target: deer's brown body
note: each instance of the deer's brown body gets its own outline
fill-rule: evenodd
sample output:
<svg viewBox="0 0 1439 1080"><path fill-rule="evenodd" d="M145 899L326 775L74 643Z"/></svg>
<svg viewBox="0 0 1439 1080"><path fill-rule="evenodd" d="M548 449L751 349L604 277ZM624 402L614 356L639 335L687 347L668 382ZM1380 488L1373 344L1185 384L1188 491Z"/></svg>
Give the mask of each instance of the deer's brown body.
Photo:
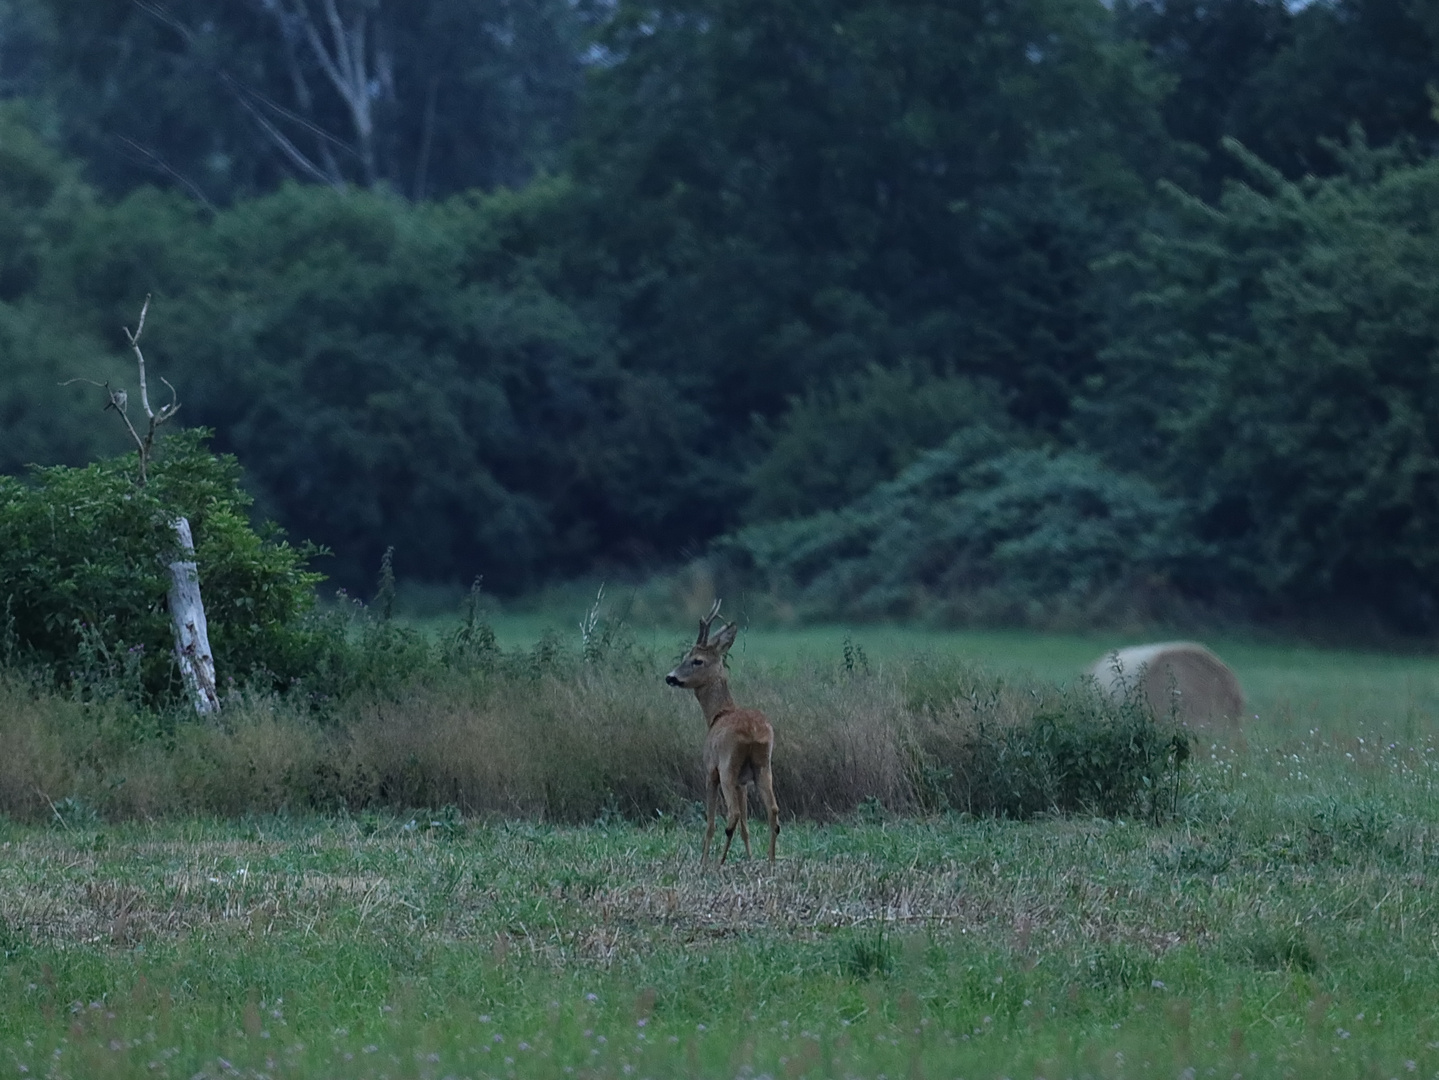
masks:
<svg viewBox="0 0 1439 1080"><path fill-rule="evenodd" d="M708 631L720 608L717 600L708 618L701 621L699 638L666 679L667 684L693 690L704 714L708 727L703 756L706 786L707 825L701 862L707 862L715 827L719 796L722 792L726 808L726 840L719 864L724 865L737 824L748 856L751 852L747 824L748 814L746 784L753 782L766 807L770 828L769 859L773 863L779 829L778 808L772 785L771 758L775 734L767 717L759 710L738 708L730 692L723 660L737 636L737 624L727 624L710 640Z"/></svg>

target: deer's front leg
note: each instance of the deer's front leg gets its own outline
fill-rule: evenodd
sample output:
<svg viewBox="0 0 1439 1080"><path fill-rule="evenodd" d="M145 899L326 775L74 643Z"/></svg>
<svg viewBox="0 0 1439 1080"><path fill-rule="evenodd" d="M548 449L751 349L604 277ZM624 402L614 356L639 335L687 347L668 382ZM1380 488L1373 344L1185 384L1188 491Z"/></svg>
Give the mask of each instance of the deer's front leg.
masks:
<svg viewBox="0 0 1439 1080"><path fill-rule="evenodd" d="M702 848L702 868L707 865L710 848L715 829L717 808L720 786L718 770L711 769L706 779L706 801L707 825Z"/></svg>

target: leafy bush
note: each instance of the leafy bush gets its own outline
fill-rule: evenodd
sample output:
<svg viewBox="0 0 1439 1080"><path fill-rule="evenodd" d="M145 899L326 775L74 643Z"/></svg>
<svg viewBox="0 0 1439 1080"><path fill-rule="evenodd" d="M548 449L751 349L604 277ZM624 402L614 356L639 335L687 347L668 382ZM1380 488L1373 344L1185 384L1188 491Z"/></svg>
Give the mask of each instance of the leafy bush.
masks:
<svg viewBox="0 0 1439 1080"><path fill-rule="evenodd" d="M898 474L923 451L941 445L957 428L1000 420L1005 412L997 394L967 378L928 378L908 368L888 369L872 366L861 374L836 379L833 383L794 400L771 434L769 449L748 477L751 494L747 515L753 521L800 517L845 505Z"/></svg>
<svg viewBox="0 0 1439 1080"><path fill-rule="evenodd" d="M1005 437L988 427L975 426L960 431L939 448L926 453L894 479L840 509L792 521L750 526L719 544L720 554L811 615L865 617L931 616L1023 622L1057 621L1070 613L1128 604L1163 585L1169 572L1188 552L1179 524L1182 507L1142 479L1110 470L1098 458L1080 452L1009 446Z"/></svg>
<svg viewBox="0 0 1439 1080"><path fill-rule="evenodd" d="M986 812L1021 818L1048 811L1085 809L1107 817L1139 812L1156 819L1173 809L1166 801L1178 796L1174 770L1188 758L1188 736L1159 723L1136 700L1116 706L1076 694L1059 707L1038 711L1029 723L996 731L981 730L975 741L963 790L955 795Z"/></svg>
<svg viewBox="0 0 1439 1080"><path fill-rule="evenodd" d="M253 674L281 683L310 668L324 637L303 621L321 576L304 568L312 551L291 546L275 532L256 532L245 515L251 499L240 486L235 459L208 451L204 432L188 431L158 440L147 486L138 486L134 457L110 459L82 468L36 468L26 480L0 476L0 595L6 596L3 618L8 654L17 663L41 667L56 683L80 686L118 680L146 703L161 704L181 692L172 654L173 638L165 603L170 580L167 567L178 555L172 521L182 515L190 520L218 673L241 682Z"/></svg>

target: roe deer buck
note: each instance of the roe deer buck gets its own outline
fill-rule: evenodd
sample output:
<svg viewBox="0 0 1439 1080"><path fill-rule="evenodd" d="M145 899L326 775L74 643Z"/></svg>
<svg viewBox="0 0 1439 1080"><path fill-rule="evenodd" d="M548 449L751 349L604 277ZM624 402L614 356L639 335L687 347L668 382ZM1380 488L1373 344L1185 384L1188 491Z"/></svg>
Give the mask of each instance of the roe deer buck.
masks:
<svg viewBox="0 0 1439 1080"><path fill-rule="evenodd" d="M729 689L723 660L737 637L737 624L728 622L711 641L708 630L720 611L718 598L708 616L701 620L697 641L665 679L668 685L694 690L708 726L703 758L706 786L707 827L702 850L702 865L706 865L715 828L718 795L722 790L727 810L725 845L719 861L723 866L738 823L747 856L751 855L747 823L748 811L745 785L752 780L765 804L770 827L769 860L773 864L779 827L778 808L772 785L771 759L774 737L770 722L760 710L737 708Z"/></svg>

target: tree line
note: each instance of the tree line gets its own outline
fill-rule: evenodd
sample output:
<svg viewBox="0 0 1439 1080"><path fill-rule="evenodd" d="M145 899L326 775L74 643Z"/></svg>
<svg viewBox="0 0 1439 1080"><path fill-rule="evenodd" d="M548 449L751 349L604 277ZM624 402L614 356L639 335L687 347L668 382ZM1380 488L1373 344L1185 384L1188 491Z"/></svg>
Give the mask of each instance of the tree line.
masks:
<svg viewBox="0 0 1439 1080"><path fill-rule="evenodd" d="M233 4L0 0L0 470L82 461L124 449L67 376L122 371L121 325L154 293L149 356L183 385L187 417L242 463L259 512L333 552L316 566L344 585L367 583L391 544L401 574L516 591L600 566L652 569L707 551L727 572L816 613L1021 621L1203 606L1266 619L1337 610L1417 632L1439 619L1439 502L1436 498L1439 14L1419 0L976 0L972 3L779 0L668 0L587 5L566 0L259 0Z"/></svg>

